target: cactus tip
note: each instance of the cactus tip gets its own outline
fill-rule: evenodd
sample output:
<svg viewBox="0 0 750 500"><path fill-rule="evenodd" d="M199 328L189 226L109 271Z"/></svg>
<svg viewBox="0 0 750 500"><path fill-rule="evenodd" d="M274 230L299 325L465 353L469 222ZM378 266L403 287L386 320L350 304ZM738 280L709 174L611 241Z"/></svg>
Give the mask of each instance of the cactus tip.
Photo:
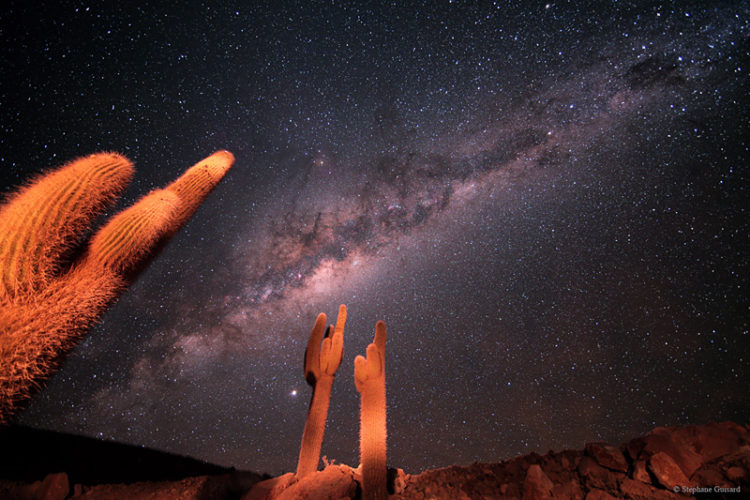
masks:
<svg viewBox="0 0 750 500"><path fill-rule="evenodd" d="M225 150L221 150L214 153L202 161L201 164L206 166L211 175L218 180L222 178L231 167L236 159L231 152Z"/></svg>

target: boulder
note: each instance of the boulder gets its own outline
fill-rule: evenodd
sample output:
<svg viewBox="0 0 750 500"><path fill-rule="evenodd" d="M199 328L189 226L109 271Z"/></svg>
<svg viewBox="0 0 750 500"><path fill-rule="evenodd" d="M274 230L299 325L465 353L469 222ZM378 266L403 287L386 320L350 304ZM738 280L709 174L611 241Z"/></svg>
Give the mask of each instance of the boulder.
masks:
<svg viewBox="0 0 750 500"><path fill-rule="evenodd" d="M579 483L576 481L572 480L562 484L555 484L552 490L552 498L563 500L583 500L584 494Z"/></svg>
<svg viewBox="0 0 750 500"><path fill-rule="evenodd" d="M258 482L246 493L241 498L241 500L271 500L275 498L296 481L296 477L294 473L287 473L287 474Z"/></svg>
<svg viewBox="0 0 750 500"><path fill-rule="evenodd" d="M35 498L42 500L64 500L68 495L70 491L70 487L68 477L65 472L61 472L47 475L42 482L35 494Z"/></svg>
<svg viewBox="0 0 750 500"><path fill-rule="evenodd" d="M688 443L693 450L702 457L703 462L710 461L733 452L743 446L750 444L750 430L746 427L733 422L723 422L719 423L712 423L700 426L689 426L674 429L673 433L679 441Z"/></svg>
<svg viewBox="0 0 750 500"><path fill-rule="evenodd" d="M552 499L551 492L554 485L552 482L542 470L540 466L536 464L529 466L523 485L523 499L543 500Z"/></svg>
<svg viewBox="0 0 750 500"><path fill-rule="evenodd" d="M521 498L521 491L517 483L509 483L511 484L506 483L507 484L502 484L499 491L503 497L508 499Z"/></svg>
<svg viewBox="0 0 750 500"><path fill-rule="evenodd" d="M397 495L403 492L407 482L409 478L407 474L405 474L404 470L400 468L388 468L387 475L388 473L388 483L387 488L389 494L395 494Z"/></svg>
<svg viewBox="0 0 750 500"><path fill-rule="evenodd" d="M585 451L586 455L592 458L600 465L608 469L621 472L627 472L628 468L628 464L622 452L617 447L604 443L589 443L585 445Z"/></svg>
<svg viewBox="0 0 750 500"><path fill-rule="evenodd" d="M617 500L616 498L605 491L597 489L593 489L588 492L585 497L585 500Z"/></svg>
<svg viewBox="0 0 750 500"><path fill-rule="evenodd" d="M618 477L624 477L624 474L609 470L602 467L593 459L585 455L581 460L578 467L578 471L582 482L588 489L616 490L618 486Z"/></svg>
<svg viewBox="0 0 750 500"><path fill-rule="evenodd" d="M671 456L663 452L659 452L649 457L648 467L650 471L659 483L666 488L671 490L677 487L687 487L692 485L681 469Z"/></svg>
<svg viewBox="0 0 750 500"><path fill-rule="evenodd" d="M577 466L582 454L579 452L573 452L568 450L560 452L551 452L547 455L541 457L538 464L550 480L555 484L566 484L571 481L578 481L576 470Z"/></svg>
<svg viewBox="0 0 750 500"><path fill-rule="evenodd" d="M732 486L731 484L724 475L718 465L705 465L696 471L691 477L691 481L693 484L704 485L710 485L724 487Z"/></svg>
<svg viewBox="0 0 750 500"><path fill-rule="evenodd" d="M307 500L352 498L356 496L359 485L355 479L354 469L341 465L329 465L323 470L307 476L295 482L274 498L280 500Z"/></svg>
<svg viewBox="0 0 750 500"><path fill-rule="evenodd" d="M744 467L738 466L730 466L726 471L726 477L734 483L738 484L744 480L748 475L748 471L743 468Z"/></svg>
<svg viewBox="0 0 750 500"><path fill-rule="evenodd" d="M633 500L647 500L670 499L676 497L673 492L662 489L658 489L654 486L637 481L626 477L620 484L620 491L624 497Z"/></svg>
<svg viewBox="0 0 750 500"><path fill-rule="evenodd" d="M624 446L634 462L639 459L645 460L657 453L666 453L678 465L686 477L690 477L704 462L705 458L695 451L694 444L688 439L689 433L685 432L677 432L681 429L665 427L658 427L644 436L631 441Z"/></svg>
<svg viewBox="0 0 750 500"><path fill-rule="evenodd" d="M642 483L651 484L651 479L647 469L646 463L642 460L639 460L634 463L632 472L631 476L634 480L642 482Z"/></svg>

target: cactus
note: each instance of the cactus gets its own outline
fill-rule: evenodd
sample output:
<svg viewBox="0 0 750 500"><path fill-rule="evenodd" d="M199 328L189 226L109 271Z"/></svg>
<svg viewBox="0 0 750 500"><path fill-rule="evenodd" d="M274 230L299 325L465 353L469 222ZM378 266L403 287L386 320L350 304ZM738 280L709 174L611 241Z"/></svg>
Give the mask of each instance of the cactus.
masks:
<svg viewBox="0 0 750 500"><path fill-rule="evenodd" d="M111 204L132 179L134 168L126 158L114 153L99 153L75 160L54 171L39 177L10 197L0 208L0 423L5 423L21 406L54 372L64 358L135 276L134 272L144 266L158 245L163 243L185 222L233 163L233 156L227 152L217 152L199 163L166 189L152 192L114 218L94 235L89 245L84 247L83 234L98 215Z"/></svg>
<svg viewBox="0 0 750 500"><path fill-rule="evenodd" d="M113 218L104 230L95 235L92 239L85 262L97 263L102 266L125 274L148 253L165 234L174 231L179 200L175 194L166 190L155 190L144 197L135 205L125 210ZM137 235L137 239L133 239L132 235Z"/></svg>
<svg viewBox="0 0 750 500"><path fill-rule="evenodd" d="M328 411L332 385L336 372L340 365L343 354L343 338L347 312L345 305L340 305L335 330L330 326L326 329L326 315L322 313L318 316L310 336L305 354L304 365L304 372L307 383L313 387L313 393L303 434L296 475L300 479L312 473L317 470ZM323 330L327 331L323 339Z"/></svg>
<svg viewBox="0 0 750 500"><path fill-rule="evenodd" d="M188 169L185 173L165 189L177 195L181 202L178 207L175 220L176 225L174 231L186 223L204 200L223 177L234 162L234 157L229 151L218 151Z"/></svg>
<svg viewBox="0 0 750 500"><path fill-rule="evenodd" d="M387 488L386 444L387 437L386 420L385 360L386 324L382 321L378 321L376 325L374 342L367 347L366 358L362 356L356 356L354 363L354 374L356 386L361 396L360 427L360 444L361 464L363 480L363 499L368 500L387 500L388 495Z"/></svg>
<svg viewBox="0 0 750 500"><path fill-rule="evenodd" d="M86 228L95 215L112 202L121 190L129 184L135 171L132 165L126 158L116 154L103 153L79 159L60 169L37 179L10 197L0 212L0 296L6 300L23 297L45 288L56 273L58 265L57 257L72 249L78 242L80 232Z"/></svg>

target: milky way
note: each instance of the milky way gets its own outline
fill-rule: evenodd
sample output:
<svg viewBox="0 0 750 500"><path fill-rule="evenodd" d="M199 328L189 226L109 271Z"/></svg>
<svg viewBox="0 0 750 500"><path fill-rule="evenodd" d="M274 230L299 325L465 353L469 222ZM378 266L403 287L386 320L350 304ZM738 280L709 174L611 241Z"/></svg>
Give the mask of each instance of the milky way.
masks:
<svg viewBox="0 0 750 500"><path fill-rule="evenodd" d="M135 162L139 174L126 202L177 176L182 169L215 149L231 149L238 163L193 219L84 341L18 422L164 449L222 464L277 474L294 469L310 392L301 373L305 345L317 313L326 312L332 321L339 303L349 306L344 360L334 385L323 454L342 463L358 464L358 397L352 378L354 356L364 353L378 319L388 323L389 464L414 472L430 467L502 460L520 453L581 446L592 439L619 442L657 426L748 419L747 225L749 12L744 3L567 5L429 3L413 7L310 3L243 8L179 5L140 9L53 8L39 20L20 2L2 15L3 63L15 76L2 78L2 186L9 188L40 168L98 149L121 150Z"/></svg>

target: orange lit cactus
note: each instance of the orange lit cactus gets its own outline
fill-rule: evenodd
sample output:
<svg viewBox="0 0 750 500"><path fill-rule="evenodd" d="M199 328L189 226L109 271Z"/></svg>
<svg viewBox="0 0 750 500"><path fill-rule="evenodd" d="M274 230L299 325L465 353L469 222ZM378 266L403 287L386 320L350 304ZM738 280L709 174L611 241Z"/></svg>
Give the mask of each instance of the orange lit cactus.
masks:
<svg viewBox="0 0 750 500"><path fill-rule="evenodd" d="M185 173L165 189L175 194L181 200L178 206L175 220L176 226L175 231L189 220L203 201L223 177L234 162L234 156L229 151L218 151L188 169Z"/></svg>
<svg viewBox="0 0 750 500"><path fill-rule="evenodd" d="M180 201L176 195L166 190L155 190L144 197L136 204L120 213L111 220L105 228L93 237L85 263L97 264L119 272L126 273L149 252L163 236L174 230L176 215ZM130 235L138 235L135 239Z"/></svg>
<svg viewBox="0 0 750 500"><path fill-rule="evenodd" d="M312 473L317 470L328 411L332 385L336 372L340 365L343 354L343 338L347 312L345 305L341 305L339 309L335 331L331 325L326 329L326 315L322 313L318 316L310 337L305 354L304 370L306 380L313 388L313 393L303 435L296 475L301 478ZM323 331L327 331L323 339Z"/></svg>
<svg viewBox="0 0 750 500"><path fill-rule="evenodd" d="M360 432L360 442L361 464L363 480L363 499L368 500L387 500L388 495L387 488L386 444L387 435L386 422L385 352L386 328L384 321L378 321L376 325L374 342L367 347L366 358L362 356L356 356L354 363L354 374L356 386L361 395Z"/></svg>
<svg viewBox="0 0 750 500"><path fill-rule="evenodd" d="M93 217L113 201L132 179L134 168L128 160L120 155L103 153L76 160L62 168L36 180L10 197L0 211L0 293L5 301L23 297L47 286L59 267L58 257L73 247L78 241L81 231L87 227Z"/></svg>
<svg viewBox="0 0 750 500"><path fill-rule="evenodd" d="M126 158L114 153L99 153L78 159L33 181L13 195L0 208L0 423L7 422L26 399L48 379L65 356L129 283L134 272L146 263L158 244L165 242L191 215L232 165L234 158L229 152L220 151L201 161L166 189L154 191L115 217L95 234L89 246L81 249L82 235L103 209L110 205L132 179L134 168Z"/></svg>

